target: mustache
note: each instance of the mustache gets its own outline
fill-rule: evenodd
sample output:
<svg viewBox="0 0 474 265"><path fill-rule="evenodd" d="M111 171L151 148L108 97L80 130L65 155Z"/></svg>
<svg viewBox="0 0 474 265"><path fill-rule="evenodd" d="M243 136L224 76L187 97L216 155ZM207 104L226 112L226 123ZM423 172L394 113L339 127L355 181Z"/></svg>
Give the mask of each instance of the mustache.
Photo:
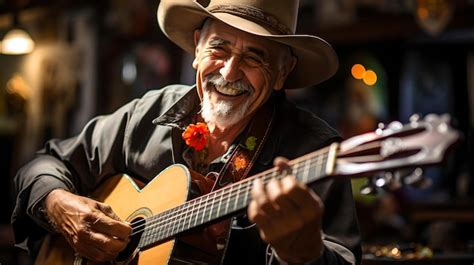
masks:
<svg viewBox="0 0 474 265"><path fill-rule="evenodd" d="M205 77L205 82L208 83L215 85L213 86L227 87L231 87L241 91L245 91L248 92L253 93L253 87L245 82L240 80L239 81L231 82L226 81L220 74L211 74Z"/></svg>

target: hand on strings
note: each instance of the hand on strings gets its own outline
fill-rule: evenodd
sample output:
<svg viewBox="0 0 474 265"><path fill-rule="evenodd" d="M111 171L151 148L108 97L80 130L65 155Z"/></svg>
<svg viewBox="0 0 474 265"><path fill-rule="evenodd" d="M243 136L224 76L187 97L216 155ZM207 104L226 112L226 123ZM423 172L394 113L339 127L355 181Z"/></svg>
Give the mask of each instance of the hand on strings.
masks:
<svg viewBox="0 0 474 265"><path fill-rule="evenodd" d="M324 207L320 198L309 188L305 185L297 181L295 176L287 175L280 179L273 179L265 186L261 180L255 181L252 190L252 200L249 205L248 210L248 218L257 225L261 238L272 246L279 258L289 263L302 263L320 258L323 248L321 229L321 223ZM280 157L275 159L274 164L283 175L289 170L288 160Z"/></svg>
<svg viewBox="0 0 474 265"><path fill-rule="evenodd" d="M129 241L129 237L131 233L131 227L128 223L121 221L119 217L114 213L110 206L100 202L84 197L76 195L61 189L56 189L49 193L45 201L45 207L49 220L57 231L64 235L67 240L76 253L93 261L108 261L112 260L125 248Z"/></svg>

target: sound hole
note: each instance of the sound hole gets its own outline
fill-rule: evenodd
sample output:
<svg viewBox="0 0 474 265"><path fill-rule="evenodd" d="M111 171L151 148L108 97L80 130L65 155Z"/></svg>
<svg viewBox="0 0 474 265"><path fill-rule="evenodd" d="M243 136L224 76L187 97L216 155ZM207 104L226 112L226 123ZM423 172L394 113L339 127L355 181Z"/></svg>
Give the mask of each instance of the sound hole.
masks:
<svg viewBox="0 0 474 265"><path fill-rule="evenodd" d="M129 243L127 246L123 251L119 253L118 257L116 259L117 262L129 262L133 259L134 259L133 255L137 253L134 253L137 248L144 230L146 222L144 218L137 218L132 221L131 220L132 232Z"/></svg>

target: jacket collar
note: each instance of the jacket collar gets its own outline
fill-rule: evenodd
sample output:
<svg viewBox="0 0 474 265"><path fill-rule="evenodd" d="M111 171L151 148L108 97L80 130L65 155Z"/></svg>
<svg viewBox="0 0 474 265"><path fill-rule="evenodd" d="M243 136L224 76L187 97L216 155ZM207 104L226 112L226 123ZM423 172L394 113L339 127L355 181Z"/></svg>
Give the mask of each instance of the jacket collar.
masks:
<svg viewBox="0 0 474 265"><path fill-rule="evenodd" d="M188 91L166 111L151 122L156 125L161 125L173 127L178 128L182 130L188 125L192 122L193 114L195 114L199 111L200 107L200 100L197 92L196 85L190 87Z"/></svg>

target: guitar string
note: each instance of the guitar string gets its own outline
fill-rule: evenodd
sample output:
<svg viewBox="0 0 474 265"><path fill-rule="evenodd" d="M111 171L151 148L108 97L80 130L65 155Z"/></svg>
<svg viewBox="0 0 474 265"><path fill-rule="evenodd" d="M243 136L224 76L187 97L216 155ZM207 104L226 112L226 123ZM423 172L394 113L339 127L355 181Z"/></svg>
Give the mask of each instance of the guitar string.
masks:
<svg viewBox="0 0 474 265"><path fill-rule="evenodd" d="M149 243L153 243L159 240L170 237L170 236L175 235L183 231L177 231L176 233L172 233L168 235L167 234L170 230L156 230L163 222L159 223L154 223L146 228L150 228L151 232L146 234L146 238L144 239L147 243L141 246L145 246ZM280 179L284 177L281 173L274 176L270 174L262 175L262 180L267 181L276 178ZM253 185L245 185L238 190L239 194L248 193L251 189ZM229 198L229 200L236 204L240 201L240 196L237 196L237 200L235 195ZM166 224L171 226L175 221L178 221L178 227L180 224L180 219L174 218L173 219L170 224ZM240 208L236 208L228 212L230 213L239 209ZM243 203L248 204L249 200L248 198L246 201L242 201ZM186 224L186 220L183 224L183 229ZM325 163L321 163L317 165L322 165ZM243 206L239 203L239 207ZM208 216L212 218L212 214ZM248 183L241 183L244 184L250 184ZM302 166L298 168L306 167ZM315 165L317 164L312 164Z"/></svg>
<svg viewBox="0 0 474 265"><path fill-rule="evenodd" d="M183 205L177 206L176 207L163 212L159 214L161 218L166 217L162 214L169 212L167 211L170 211L170 213L177 212L184 210L186 210L194 206L195 205L190 205L190 207L184 207L181 209L177 209L182 206L186 206L184 203ZM209 197L216 193L209 193L187 202L187 204L192 204L195 200L200 199L199 201L200 205L205 197ZM306 167L306 165L302 165L298 163L294 163L293 168L296 172L299 169ZM325 161L317 161L317 163L313 163L311 167L317 167L325 163L327 161L323 160ZM226 194L225 190L231 190L230 186L228 186L218 190L223 192L223 196L220 197L223 197L228 194ZM268 174L273 176L277 175L274 173L278 171L274 170L273 170L267 173ZM201 210L202 206L201 208L197 208L193 209L193 211L197 211ZM247 180L247 181L241 183L241 184L246 183L251 183L253 182ZM138 223L142 221L147 219L141 219L136 222ZM135 225L136 223L131 223L133 224L131 225ZM297 165L296 169L294 166ZM213 197L218 197L217 195ZM313 159L314 157L310 158Z"/></svg>
<svg viewBox="0 0 474 265"><path fill-rule="evenodd" d="M134 230L142 227L147 225L151 228L155 223L157 221L161 221L163 222L156 224L159 225L162 223L172 221L168 218L171 214L171 218L180 217L184 211L184 214L189 214L187 210L195 205L199 199L200 206L192 210L192 213L197 212L201 210L209 204L210 198L211 195L215 194L214 192L212 193L206 194L181 205L167 210L148 219L142 219L135 223L131 224ZM242 185L253 185L253 181L249 181L250 179L244 182L243 182L238 185L231 185L234 186L240 186L240 190L236 188L233 193L237 192L241 194ZM232 186L227 186L217 191L216 193L221 192L224 194L220 197L227 196L228 198L230 187ZM306 164L296 163L292 165L292 169L296 171L306 167ZM316 170L320 166L326 163L327 158L324 158L323 161L311 164L310 167L316 167ZM267 176L274 177L279 174L274 174L278 170L274 169L267 173ZM142 230L134 231L134 232L131 236L135 234L144 231ZM304 160L313 160L316 156ZM143 223L137 227L133 226L139 223ZM230 200L238 194L234 194L229 200ZM266 177L265 174L261 176ZM213 196L217 198L217 195Z"/></svg>
<svg viewBox="0 0 474 265"><path fill-rule="evenodd" d="M329 147L326 147L311 153L305 155L295 159L289 162L290 167L295 170L296 173L299 168L297 168L302 164L299 162L305 162L312 159L316 157L319 158L323 156L328 154L328 151ZM175 207L167 210L159 214L157 214L161 216L168 212L171 213L177 208L181 206L177 206ZM196 200L198 199L202 199L207 196L204 196L210 194L206 194L204 195L187 202L187 203L191 203ZM140 223L147 220L148 219L141 219L133 223L131 223L132 226L138 223ZM220 190L231 189L231 185L223 188ZM273 173L273 170L269 172L269 173ZM324 158L327 159L327 156ZM298 166L296 169L295 166ZM259 174L255 175L258 176ZM156 214L154 217L157 216Z"/></svg>
<svg viewBox="0 0 474 265"><path fill-rule="evenodd" d="M229 200L228 205L235 197L239 198L243 194L247 193L248 188L253 186L253 181L245 181L238 185L231 185L234 186L239 186L239 188L232 191L233 196L229 198L230 190L232 190L230 185L219 190L222 194L214 193L210 193L192 200L186 203L166 211L147 219L142 219L131 223L133 230L132 236L145 230L141 229L144 225L151 229L156 226L159 226L163 223L174 222L170 219L175 219L184 215L192 215L199 212L209 204L210 200L219 197L222 203L222 197L229 197L225 199ZM318 169L327 162L327 157L320 159L320 155L316 154L302 161L314 160L314 158L318 159L316 163L310 164L308 170L313 168ZM292 170L297 171L308 166L297 161L291 165L290 164ZM277 170L273 169L261 178L273 178L282 174L276 174ZM197 207L194 207L197 203L201 204ZM215 207L210 211L212 215L212 210L216 210ZM190 211L186 211L191 208L194 208ZM235 204L235 201L231 202Z"/></svg>
<svg viewBox="0 0 474 265"><path fill-rule="evenodd" d="M189 215L188 209L193 207L191 214L198 212L208 205L212 195L214 195L214 198L219 196L214 192L199 197L186 203L176 207L168 210L152 217L146 220L144 219L139 220L137 223L132 223L132 226L135 230L143 226L148 225L149 228L151 228L155 225L161 225L161 223L166 222L173 221L167 217L175 218L180 217L184 213L185 215ZM252 188L253 182L248 180L234 186L239 186L239 189L235 189L232 193L238 192L238 194L235 194L231 197L227 200L232 200L234 196L238 198L241 194L247 192L241 188L247 188L243 185L251 186ZM227 198L229 194L230 186L228 186L218 190L223 193L221 197L227 196ZM321 163L315 163L311 164L309 168L316 167L316 170L320 166L327 162L325 158ZM267 173L267 175L263 175L263 177L275 177L277 170L275 169ZM292 166L298 166L295 168L291 168L297 171L302 168L307 168L306 164L303 165L299 163L297 163ZM199 201L200 206L196 208L194 207L197 203L197 199L201 199ZM137 230L131 235L142 232L144 230ZM135 225L139 223L143 223L137 227L133 227ZM307 160L312 160L315 158L313 157ZM148 220L147 224L143 222ZM155 221L162 221L158 223Z"/></svg>
<svg viewBox="0 0 474 265"><path fill-rule="evenodd" d="M172 214L170 213L176 212L182 210L186 210L189 208L195 206L193 205L189 207L181 209L176 209L181 206L176 207L163 212L159 214L161 218L165 217L164 214L167 213ZM291 164L292 168L296 173L301 167L306 167L306 164L302 165L301 163L295 163ZM211 193L209 193L187 202L187 204L191 204L198 199L200 199L198 203L202 203L202 201L206 196L207 195L211 195ZM135 224L141 223L147 220L148 219L141 219L139 220L131 223L132 226L137 225ZM326 162L325 161L321 161L323 163L319 163L320 161L317 161L318 164L312 164L317 167L321 165ZM227 189L231 190L230 186L228 186L221 189L219 190L225 192L226 188ZM316 157L316 156L317 155L313 156L308 159L302 160L306 162L306 160L311 160ZM276 169L269 172L267 173L270 174L274 174L276 171ZM199 208L195 209L192 209L198 211L201 209ZM318 158L320 157L322 156L318 156ZM296 168L294 167L297 166Z"/></svg>

